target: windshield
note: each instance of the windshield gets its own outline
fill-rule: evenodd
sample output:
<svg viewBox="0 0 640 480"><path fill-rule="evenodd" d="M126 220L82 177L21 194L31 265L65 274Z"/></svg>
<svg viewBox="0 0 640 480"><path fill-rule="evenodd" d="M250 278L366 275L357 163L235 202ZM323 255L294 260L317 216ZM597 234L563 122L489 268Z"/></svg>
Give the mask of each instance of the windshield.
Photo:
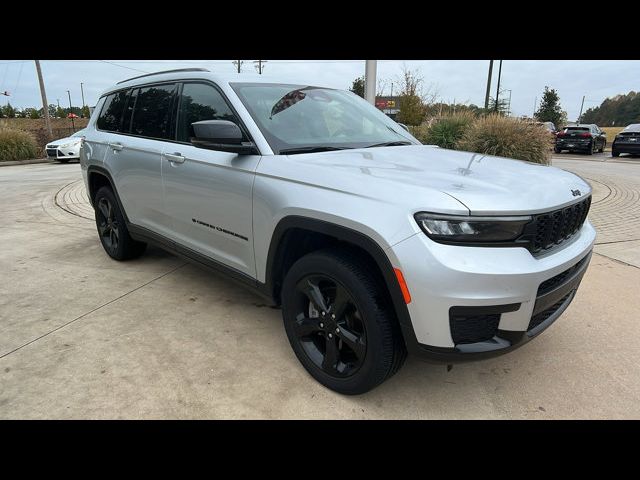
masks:
<svg viewBox="0 0 640 480"><path fill-rule="evenodd" d="M304 151L314 151L334 149L357 148L388 144L420 144L413 136L375 107L351 92L319 87L295 85L256 83L231 83L232 87L251 115L275 153L300 153Z"/></svg>
<svg viewBox="0 0 640 480"><path fill-rule="evenodd" d="M70 136L75 137L79 137L85 135L86 129L82 129L76 132L72 135Z"/></svg>

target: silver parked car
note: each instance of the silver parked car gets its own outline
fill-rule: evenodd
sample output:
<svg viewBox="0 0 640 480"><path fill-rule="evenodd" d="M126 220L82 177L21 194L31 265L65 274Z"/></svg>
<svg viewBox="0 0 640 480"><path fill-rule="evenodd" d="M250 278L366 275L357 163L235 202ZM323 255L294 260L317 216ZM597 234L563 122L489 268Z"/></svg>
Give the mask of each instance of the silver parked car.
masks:
<svg viewBox="0 0 640 480"><path fill-rule="evenodd" d="M222 271L281 307L285 331L298 360L317 381L345 395L367 392L401 368L407 353L432 361L450 363L501 354L522 345L550 326L570 304L588 265L596 233L587 219L591 198L591 186L574 174L553 167L423 145L381 111L351 92L315 86L284 83L261 75L222 77L198 68L140 76L121 82L104 92L88 125L80 155L82 171L94 210L99 237L107 254L118 261L138 257L151 242L204 266Z"/></svg>

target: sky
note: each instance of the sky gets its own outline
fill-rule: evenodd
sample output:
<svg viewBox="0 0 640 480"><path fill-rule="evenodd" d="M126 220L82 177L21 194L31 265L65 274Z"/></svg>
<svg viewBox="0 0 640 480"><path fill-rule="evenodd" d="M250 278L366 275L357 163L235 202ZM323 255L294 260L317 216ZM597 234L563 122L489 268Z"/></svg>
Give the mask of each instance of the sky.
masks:
<svg viewBox="0 0 640 480"><path fill-rule="evenodd" d="M605 98L640 90L640 60L575 61L547 60L505 60L502 67L501 84L502 95L508 100L511 89L511 111L513 116L532 115L536 98L538 105L545 86L550 86L558 91L563 109L567 111L569 120L575 120L579 113L583 96L585 96L584 110L599 105ZM232 74L237 71L231 60L196 61L98 60L42 60L41 64L49 103L69 107L68 89L74 106L81 105L81 82L83 86L86 105L94 106L102 90L121 80L146 73L176 68L203 67L215 72ZM386 95L390 94L391 83L398 87L398 80L404 67L417 71L423 79L423 90L437 93L440 101L484 105L489 60L437 60L423 61L379 60L377 68L377 77L386 83ZM347 89L355 78L364 75L365 60L268 60L265 66L264 74L276 76L284 81ZM15 107L23 108L41 106L36 70L32 60L0 60L0 92L8 91L11 96L0 96L0 105L5 105L8 101ZM252 60L245 60L239 77L256 71ZM498 72L498 61L494 65L491 95L495 96Z"/></svg>

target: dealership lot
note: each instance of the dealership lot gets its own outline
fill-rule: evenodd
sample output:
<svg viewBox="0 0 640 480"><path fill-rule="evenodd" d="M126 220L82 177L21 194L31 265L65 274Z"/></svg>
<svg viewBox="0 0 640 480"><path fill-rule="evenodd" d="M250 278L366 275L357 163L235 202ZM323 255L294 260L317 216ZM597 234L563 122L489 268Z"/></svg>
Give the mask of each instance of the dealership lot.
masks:
<svg viewBox="0 0 640 480"><path fill-rule="evenodd" d="M261 300L228 281L154 248L133 262L117 263L108 258L99 243L77 165L46 164L0 167L0 270L0 418L613 418L640 418L640 371L636 366L640 353L640 326L636 320L640 301L634 291L640 281L640 160L597 155L591 157L564 154L555 158L554 165L576 172L594 185L594 198L590 217L599 232L597 249L576 299L557 323L535 341L508 355L481 362L457 365L449 372L444 366L429 365L409 358L404 368L392 379L370 393L357 397L343 397L324 388L307 375L287 344L279 310L266 307Z"/></svg>

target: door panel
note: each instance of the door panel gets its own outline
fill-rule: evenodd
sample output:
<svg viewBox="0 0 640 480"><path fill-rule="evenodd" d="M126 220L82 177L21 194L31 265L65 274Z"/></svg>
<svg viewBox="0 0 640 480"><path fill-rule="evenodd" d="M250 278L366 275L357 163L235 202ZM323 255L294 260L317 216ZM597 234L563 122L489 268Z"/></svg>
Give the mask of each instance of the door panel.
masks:
<svg viewBox="0 0 640 480"><path fill-rule="evenodd" d="M255 276L255 266L253 252L252 217L252 191L255 171L259 162L260 156L249 155L241 156L231 153L208 150L186 145L167 145L162 163L162 174L164 189L164 203L167 214L171 217L172 230L170 238L183 245L251 276ZM172 160L176 157L185 157L182 164Z"/></svg>

